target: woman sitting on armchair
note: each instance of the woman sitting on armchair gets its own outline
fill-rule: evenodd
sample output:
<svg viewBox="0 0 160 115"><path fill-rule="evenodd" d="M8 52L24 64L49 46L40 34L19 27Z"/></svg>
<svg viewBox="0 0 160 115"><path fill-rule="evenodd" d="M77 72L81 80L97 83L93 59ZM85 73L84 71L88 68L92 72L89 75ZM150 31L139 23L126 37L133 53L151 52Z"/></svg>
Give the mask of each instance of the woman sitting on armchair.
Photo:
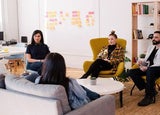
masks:
<svg viewBox="0 0 160 115"><path fill-rule="evenodd" d="M98 77L98 76L100 72L100 71L104 70L108 70L113 69L111 70L116 71L117 69L117 67L119 63L124 61L124 51L122 47L118 45L116 41L117 39L117 34L116 36L115 31L112 31L109 35L108 39L109 45L103 47L97 57L97 58L92 64L88 70L81 78L87 78L90 74L92 78L93 77Z"/></svg>

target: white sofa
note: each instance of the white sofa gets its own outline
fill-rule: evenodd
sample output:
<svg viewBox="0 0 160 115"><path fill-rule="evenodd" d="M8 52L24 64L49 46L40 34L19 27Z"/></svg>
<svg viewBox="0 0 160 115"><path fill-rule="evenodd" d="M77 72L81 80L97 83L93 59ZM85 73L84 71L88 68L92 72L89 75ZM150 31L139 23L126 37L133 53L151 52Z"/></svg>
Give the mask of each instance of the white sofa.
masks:
<svg viewBox="0 0 160 115"><path fill-rule="evenodd" d="M12 75L8 75L5 77L5 81L6 89L4 89L0 88L0 115L114 115L115 113L115 101L114 96L110 95L105 95L98 99L87 104L80 108L75 110L71 110L68 102L67 95L66 95L64 87L63 87L59 85L51 85L37 84L37 85L23 78L16 77Z"/></svg>

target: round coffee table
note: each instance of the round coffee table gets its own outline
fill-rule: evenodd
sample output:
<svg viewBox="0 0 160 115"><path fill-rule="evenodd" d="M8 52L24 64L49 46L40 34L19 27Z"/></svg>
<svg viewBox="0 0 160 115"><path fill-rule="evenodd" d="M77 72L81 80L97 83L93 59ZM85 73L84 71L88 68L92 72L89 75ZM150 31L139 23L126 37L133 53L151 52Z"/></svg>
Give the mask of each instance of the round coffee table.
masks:
<svg viewBox="0 0 160 115"><path fill-rule="evenodd" d="M124 84L118 81L114 80L112 79L114 78L97 78L96 85L91 85L90 82L90 78L86 78L88 79L77 79L77 81L79 84L84 86L92 91L96 92L101 95L109 94L113 94L117 93L121 94L119 95L120 97L120 105L122 108L123 104L123 94Z"/></svg>

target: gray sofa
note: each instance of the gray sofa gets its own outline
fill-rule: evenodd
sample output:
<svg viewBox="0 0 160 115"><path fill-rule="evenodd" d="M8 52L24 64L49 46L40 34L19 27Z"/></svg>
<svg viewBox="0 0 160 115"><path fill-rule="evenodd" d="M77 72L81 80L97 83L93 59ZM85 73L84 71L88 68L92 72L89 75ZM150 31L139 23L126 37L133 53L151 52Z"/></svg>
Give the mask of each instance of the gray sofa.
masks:
<svg viewBox="0 0 160 115"><path fill-rule="evenodd" d="M115 101L114 96L110 95L105 95L98 99L87 104L80 108L75 110L71 110L68 102L67 95L66 95L64 87L63 87L59 85L51 85L37 84L37 85L23 78L12 76L14 75L7 75L5 78L5 83L6 89L0 88L0 115L114 115L115 113Z"/></svg>

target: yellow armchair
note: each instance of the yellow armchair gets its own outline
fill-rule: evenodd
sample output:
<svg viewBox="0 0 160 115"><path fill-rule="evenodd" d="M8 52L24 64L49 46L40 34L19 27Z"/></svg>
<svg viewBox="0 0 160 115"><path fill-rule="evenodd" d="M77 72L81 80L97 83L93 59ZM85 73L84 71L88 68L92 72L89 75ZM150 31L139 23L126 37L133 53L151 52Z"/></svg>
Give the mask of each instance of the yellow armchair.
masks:
<svg viewBox="0 0 160 115"><path fill-rule="evenodd" d="M93 59L92 60L88 60L83 63L83 68L84 72L88 72L87 71L92 63L97 59L97 55L98 55L103 46L108 45L108 38L94 38L90 40L90 44L93 56ZM99 77L118 77L124 70L124 62L123 62L119 63L119 64L116 72L111 71L113 70L108 70L102 71L100 72ZM118 38L117 40L117 44L118 44L125 49L126 47L126 40L122 39L123 38Z"/></svg>

